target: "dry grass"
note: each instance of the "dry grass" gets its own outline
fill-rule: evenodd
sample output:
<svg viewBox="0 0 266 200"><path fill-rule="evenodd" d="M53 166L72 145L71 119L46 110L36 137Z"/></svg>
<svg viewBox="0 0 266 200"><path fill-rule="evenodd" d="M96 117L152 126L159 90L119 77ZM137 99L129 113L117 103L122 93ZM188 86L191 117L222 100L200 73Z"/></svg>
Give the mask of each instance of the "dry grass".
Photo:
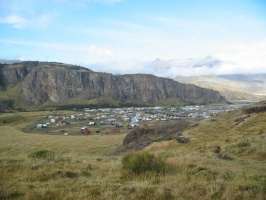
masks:
<svg viewBox="0 0 266 200"><path fill-rule="evenodd" d="M38 118L39 113L22 113L21 115L26 118L25 122L7 124L0 127L0 199L261 199L265 199L266 193L266 158L265 153L266 113L252 114L248 117L240 111L226 113L219 115L216 120L208 119L199 126L185 132L185 136L191 138L191 143L181 144L174 140L165 142L155 143L147 147L145 151L152 153L165 159L168 167L165 174L154 174L150 173L129 178L124 177L122 170L121 157L109 157L104 155L122 144L125 133L121 134L97 136L92 135L86 136L56 136L21 132L21 128L27 124L31 123ZM35 158L28 155L41 150L46 150L54 153L54 157L48 158ZM241 117L245 120L235 120Z"/></svg>

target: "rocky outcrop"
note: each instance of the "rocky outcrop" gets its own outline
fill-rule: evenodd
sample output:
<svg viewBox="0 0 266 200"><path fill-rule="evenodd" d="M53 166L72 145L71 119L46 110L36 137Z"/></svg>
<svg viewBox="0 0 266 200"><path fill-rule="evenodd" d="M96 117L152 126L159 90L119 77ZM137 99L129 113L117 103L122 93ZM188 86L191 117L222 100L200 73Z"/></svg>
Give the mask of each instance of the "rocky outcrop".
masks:
<svg viewBox="0 0 266 200"><path fill-rule="evenodd" d="M190 139L188 138L182 137L182 133L186 130L194 126L195 126L195 122L193 122L186 120L179 120L181 121L170 122L150 127L135 128L129 132L126 136L123 141L123 146L119 148L114 152L113 152L108 155L120 155L126 152L131 151L136 151L144 149L146 147L152 143L155 142L165 141L175 139L179 142L182 143L188 143Z"/></svg>
<svg viewBox="0 0 266 200"><path fill-rule="evenodd" d="M190 142L190 138L186 138L186 137L181 136L177 138L177 140L179 143L183 143L184 144Z"/></svg>
<svg viewBox="0 0 266 200"><path fill-rule="evenodd" d="M22 62L17 64L7 65L1 70L7 84L15 84L20 83L20 87L19 92L21 101L27 105L41 105L47 101L58 102L67 102L73 99L88 99L99 98L103 96L109 96L116 100L123 102L127 100L139 100L146 103L153 103L170 98L177 98L181 100L211 99L217 102L225 100L216 90L204 89L191 84L184 84L165 78L157 77L153 75L145 74L111 75L111 74L94 72L85 68L59 63L31 62Z"/></svg>

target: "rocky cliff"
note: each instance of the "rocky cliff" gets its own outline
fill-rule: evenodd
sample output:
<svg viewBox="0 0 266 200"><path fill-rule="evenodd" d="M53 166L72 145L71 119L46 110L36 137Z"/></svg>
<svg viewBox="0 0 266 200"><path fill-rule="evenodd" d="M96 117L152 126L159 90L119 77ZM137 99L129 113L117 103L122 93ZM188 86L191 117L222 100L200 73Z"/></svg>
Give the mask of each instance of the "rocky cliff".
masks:
<svg viewBox="0 0 266 200"><path fill-rule="evenodd" d="M27 105L41 105L47 101L58 102L68 102L74 99L82 99L87 100L104 96L108 96L123 103L128 100L139 100L145 103L152 104L164 99L175 98L182 100L211 99L217 102L224 101L224 98L216 91L199 87L192 84L183 84L170 79L158 77L152 75L142 74L115 75L104 73L100 73L94 72L86 68L59 63L37 62L22 62L20 63L2 65L1 72L1 77L3 77L3 86L19 84L18 92L20 97L20 101Z"/></svg>

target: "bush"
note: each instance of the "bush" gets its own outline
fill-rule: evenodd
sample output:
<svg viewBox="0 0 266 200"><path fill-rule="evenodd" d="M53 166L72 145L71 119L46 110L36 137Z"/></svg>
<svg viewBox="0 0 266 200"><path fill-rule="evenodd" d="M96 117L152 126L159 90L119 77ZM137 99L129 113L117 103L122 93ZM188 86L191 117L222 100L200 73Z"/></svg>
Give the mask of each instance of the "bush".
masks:
<svg viewBox="0 0 266 200"><path fill-rule="evenodd" d="M43 159L53 159L55 157L55 153L52 151L44 150L40 150L38 151L37 151L30 153L28 157L32 158Z"/></svg>
<svg viewBox="0 0 266 200"><path fill-rule="evenodd" d="M240 148L244 148L252 146L251 145L249 141L247 140L248 141L243 141L237 144L237 146Z"/></svg>
<svg viewBox="0 0 266 200"><path fill-rule="evenodd" d="M153 172L158 174L162 173L164 174L166 170L166 163L160 157L156 157L155 155L147 153L148 152L143 152L141 153L129 153L124 156L122 160L122 165L124 170L126 170L129 174L133 174L137 175L144 174L147 172Z"/></svg>

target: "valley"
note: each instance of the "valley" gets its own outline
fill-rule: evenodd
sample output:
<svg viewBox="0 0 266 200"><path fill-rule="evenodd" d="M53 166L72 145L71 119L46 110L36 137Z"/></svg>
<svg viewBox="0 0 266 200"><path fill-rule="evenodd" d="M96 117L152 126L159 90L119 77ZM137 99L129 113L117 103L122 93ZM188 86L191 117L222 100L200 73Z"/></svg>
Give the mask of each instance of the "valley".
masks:
<svg viewBox="0 0 266 200"><path fill-rule="evenodd" d="M97 135L95 131L86 136L82 136L42 133L36 128L26 134L25 129L34 123L34 127L46 116L69 116L74 115L76 111L58 111L54 113L50 111L10 113L0 115L0 149L1 199L8 199L89 199L180 199L223 199L227 198L234 199L265 199L265 172L266 168L265 151L266 140L265 135L265 105L265 101L238 109L220 113L209 118L199 120L195 117L185 129L179 130L183 138L190 138L186 144L178 141L176 136L167 140L155 140L144 147L141 151L137 151L137 155L143 152L154 155L165 162L164 174L149 171L138 174L128 174L123 163L126 155L132 155L128 153L117 156L107 154L117 150L128 144L135 144L134 136L130 141L127 135L133 131L144 130L137 134L147 143L147 137L152 138L157 134L162 134L175 129L178 134L179 121L165 122L160 120L160 124L153 126L152 125L130 129L122 129L121 133L106 134L101 129L101 135ZM183 122L187 119L177 119Z"/></svg>
<svg viewBox="0 0 266 200"><path fill-rule="evenodd" d="M0 200L266 200L266 5L266 0L218 1L207 1L191 0L187 1L119 0L0 0Z"/></svg>

